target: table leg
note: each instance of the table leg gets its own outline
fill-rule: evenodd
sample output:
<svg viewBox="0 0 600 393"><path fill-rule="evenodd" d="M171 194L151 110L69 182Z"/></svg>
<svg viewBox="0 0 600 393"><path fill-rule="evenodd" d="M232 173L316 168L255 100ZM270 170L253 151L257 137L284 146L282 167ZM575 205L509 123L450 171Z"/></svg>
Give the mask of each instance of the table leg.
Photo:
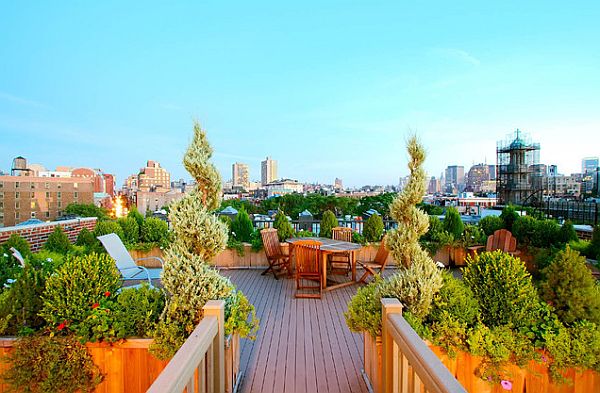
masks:
<svg viewBox="0 0 600 393"><path fill-rule="evenodd" d="M321 252L322 266L322 288L325 290L327 287L327 255L329 255L325 252Z"/></svg>
<svg viewBox="0 0 600 393"><path fill-rule="evenodd" d="M351 270L352 268L351 278L352 282L355 282L356 280L356 258L355 251L351 251Z"/></svg>

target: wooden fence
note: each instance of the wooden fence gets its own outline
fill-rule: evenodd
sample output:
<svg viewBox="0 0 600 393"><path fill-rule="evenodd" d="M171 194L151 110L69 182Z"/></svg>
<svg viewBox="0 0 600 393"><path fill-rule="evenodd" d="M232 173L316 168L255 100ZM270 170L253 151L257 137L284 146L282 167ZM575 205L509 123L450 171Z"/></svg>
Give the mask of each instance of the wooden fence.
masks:
<svg viewBox="0 0 600 393"><path fill-rule="evenodd" d="M177 352L163 371L148 390L149 393L180 393L185 391L189 393L203 392L212 393L224 393L225 389L224 325L224 301L211 300L203 307L204 317L186 341Z"/></svg>
<svg viewBox="0 0 600 393"><path fill-rule="evenodd" d="M429 348L410 326L402 316L402 306L397 299L382 299L382 322L383 330L382 339L383 343L382 354L383 381L382 392L387 393L419 393L423 392L442 393L457 393L466 391L433 352Z"/></svg>

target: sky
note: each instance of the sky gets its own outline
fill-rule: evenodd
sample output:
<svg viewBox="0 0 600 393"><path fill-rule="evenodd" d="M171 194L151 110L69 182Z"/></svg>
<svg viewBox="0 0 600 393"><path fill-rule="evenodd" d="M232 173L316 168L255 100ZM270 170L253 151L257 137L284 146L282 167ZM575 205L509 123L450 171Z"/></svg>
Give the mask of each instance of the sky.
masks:
<svg viewBox="0 0 600 393"><path fill-rule="evenodd" d="M231 178L231 164L237 161L249 164L251 180L260 180L260 162L268 155L279 162L279 177L331 184L337 176L348 186L398 183L398 177L408 175L405 141L415 133L428 151L425 167L429 175L438 176L447 165L495 164L496 143L519 127L541 145L541 162L558 165L559 173L580 172L582 156L600 156L600 3L595 1L359 1L304 1L300 2L110 1L86 2L0 1L0 170L9 171L13 156L21 155L52 170L57 165L95 167L116 175L119 184L151 159L159 162L176 178L189 178L181 162L196 119L202 124L215 151L213 158L225 181Z"/></svg>

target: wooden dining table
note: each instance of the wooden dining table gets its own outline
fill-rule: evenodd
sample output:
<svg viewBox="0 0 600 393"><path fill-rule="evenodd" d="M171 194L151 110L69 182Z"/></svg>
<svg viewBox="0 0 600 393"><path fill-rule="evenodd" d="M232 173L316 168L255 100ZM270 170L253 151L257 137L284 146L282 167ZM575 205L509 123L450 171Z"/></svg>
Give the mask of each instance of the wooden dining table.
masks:
<svg viewBox="0 0 600 393"><path fill-rule="evenodd" d="M327 291L347 286L352 285L356 282L356 256L355 252L361 248L360 244L327 238L319 237L300 237L287 239L286 242L290 244L290 259L293 254L293 244L302 240L311 240L321 242L320 250L321 254L322 272L322 287L324 291ZM335 253L350 253L351 257L351 281L331 285L327 285L327 256Z"/></svg>

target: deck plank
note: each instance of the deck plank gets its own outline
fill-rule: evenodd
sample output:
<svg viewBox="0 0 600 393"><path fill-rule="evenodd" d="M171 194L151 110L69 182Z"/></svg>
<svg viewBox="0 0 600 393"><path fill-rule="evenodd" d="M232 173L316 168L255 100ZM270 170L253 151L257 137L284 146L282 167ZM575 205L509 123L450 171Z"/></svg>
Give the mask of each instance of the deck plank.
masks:
<svg viewBox="0 0 600 393"><path fill-rule="evenodd" d="M282 278L276 280L270 275L261 277L260 270L224 270L220 272L229 278L249 299L255 306L261 325L256 341L242 340L240 371L244 374L238 392L316 392L320 393L337 392L368 392L361 373L363 363L362 342L361 335L350 332L345 323L343 313L351 296L356 292L358 285L323 293L323 299L295 299L295 280Z"/></svg>

